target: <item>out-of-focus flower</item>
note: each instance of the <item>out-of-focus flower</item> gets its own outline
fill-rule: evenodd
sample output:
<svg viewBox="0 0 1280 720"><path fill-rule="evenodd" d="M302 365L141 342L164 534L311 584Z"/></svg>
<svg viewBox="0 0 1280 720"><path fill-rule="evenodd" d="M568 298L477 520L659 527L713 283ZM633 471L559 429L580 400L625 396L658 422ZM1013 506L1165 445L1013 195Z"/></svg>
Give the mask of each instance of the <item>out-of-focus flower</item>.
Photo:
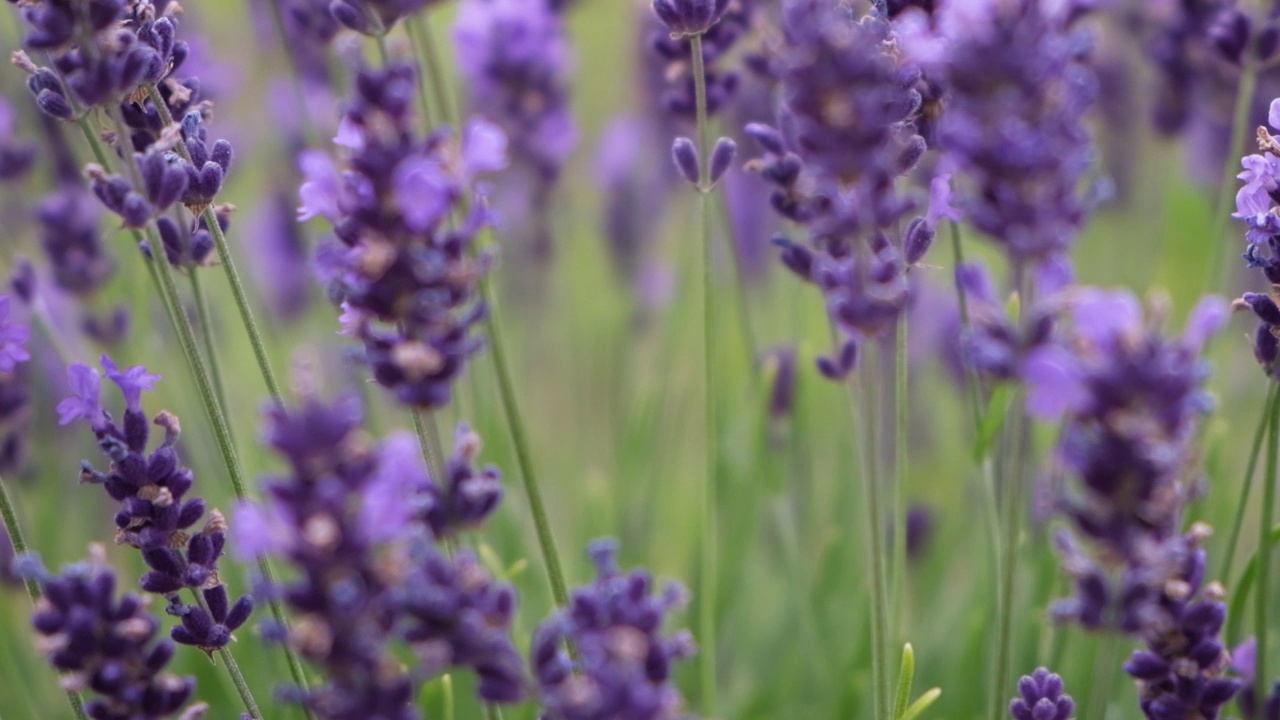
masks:
<svg viewBox="0 0 1280 720"><path fill-rule="evenodd" d="M1070 720L1075 706L1072 697L1064 693L1064 684L1061 677L1041 666L1031 676L1023 676L1019 682L1020 697L1014 699L1010 704L1010 713L1014 720Z"/></svg>

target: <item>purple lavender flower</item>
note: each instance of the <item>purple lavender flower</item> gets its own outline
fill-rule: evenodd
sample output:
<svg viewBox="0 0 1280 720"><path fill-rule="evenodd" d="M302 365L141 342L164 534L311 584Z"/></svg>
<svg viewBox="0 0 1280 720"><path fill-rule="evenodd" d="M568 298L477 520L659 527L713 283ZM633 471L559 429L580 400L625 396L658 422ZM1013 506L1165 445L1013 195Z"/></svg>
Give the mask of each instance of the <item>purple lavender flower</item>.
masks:
<svg viewBox="0 0 1280 720"><path fill-rule="evenodd" d="M343 399L328 405L309 398L299 409L269 411L267 441L288 460L290 474L267 481L267 501L260 506L244 505L236 513L237 538L242 553L283 555L298 572L295 580L270 590L279 594L300 616L286 639L306 658L322 666L327 682L305 694L295 689L288 694L326 718L381 717L408 720L418 717L412 705L418 682L452 666L470 666L480 675L480 696L493 702L512 702L523 695L519 658L510 642L510 622L514 612L514 595L509 587L495 584L468 553L449 559L434 547L431 533L414 518L414 511L431 483L409 436L398 436L372 448L360 431L361 411L354 399ZM393 653L395 640L402 639L417 651L421 663L407 672Z"/></svg>
<svg viewBox="0 0 1280 720"><path fill-rule="evenodd" d="M696 87L692 72L690 35L701 35L707 112L712 115L727 107L739 90L741 78L736 70L723 67L721 60L731 53L740 38L748 31L756 4L755 0L690 0L659 0L653 4L654 12L650 17L659 20L648 24L654 29L646 31L649 46L664 65L654 67L662 70L661 104L666 111L677 118L692 120L696 114Z"/></svg>
<svg viewBox="0 0 1280 720"><path fill-rule="evenodd" d="M573 61L563 20L547 0L463 0L452 31L461 72L468 84L470 111L500 126L510 145L512 169L500 179L495 190L507 228L524 228L516 241L536 257L545 257L551 250L550 205L556 182L564 165L578 143L578 131L569 106L569 84Z"/></svg>
<svg viewBox="0 0 1280 720"><path fill-rule="evenodd" d="M491 464L478 471L473 464L481 449L480 437L466 423L460 423L456 429L454 451L445 464L443 483L429 482L424 486L425 505L419 514L436 538L445 538L478 526L494 511L504 496L501 471Z"/></svg>
<svg viewBox="0 0 1280 720"><path fill-rule="evenodd" d="M120 425L101 407L99 397L101 377L97 371L81 364L67 368L75 395L58 404L62 425L82 418L89 422L105 455L112 460L108 473L99 472L86 462L81 468L81 482L100 484L120 507L114 519L118 528L115 541L139 549L150 570L139 579L143 590L169 596L171 614L182 616L183 624L173 630L172 638L179 643L193 645L209 653L228 644L233 630L245 621L252 608L252 599L243 596L229 609L226 591L219 578L217 564L225 549L226 521L218 511L212 510L200 531L190 530L206 516L206 502L201 498L184 499L194 482L193 473L180 465L175 446L181 433L178 418L164 410L153 421L165 430L164 442L148 455L149 424L140 404L142 391L151 391L159 377L138 365L122 370L106 355L100 359L108 378L119 387L127 405ZM182 604L176 593L185 588L202 593L210 611Z"/></svg>
<svg viewBox="0 0 1280 720"><path fill-rule="evenodd" d="M1031 676L1023 676L1019 682L1020 697L1014 699L1010 704L1010 713L1014 720L1070 720L1075 706L1072 697L1064 693L1064 684L1061 677L1041 666Z"/></svg>
<svg viewBox="0 0 1280 720"><path fill-rule="evenodd" d="M1267 697L1263 700L1261 716L1259 715L1254 683L1256 676L1256 638L1250 637L1231 651L1231 668L1242 676L1243 685L1237 698L1242 717L1246 720L1280 720L1280 683L1276 683Z"/></svg>
<svg viewBox="0 0 1280 720"><path fill-rule="evenodd" d="M155 639L161 622L146 611L147 601L133 594L116 595L117 576L105 565L105 554L101 546L93 546L89 562L66 567L61 575L51 575L39 567L33 572L44 590L31 622L43 639L42 644L52 665L64 674L63 684L70 689L92 692L98 696L84 704L90 718L154 720L172 717L189 720L201 717L207 706L200 702L182 713L180 708L190 700L195 688L195 678L174 676L164 671L174 653L173 643Z"/></svg>
<svg viewBox="0 0 1280 720"><path fill-rule="evenodd" d="M782 261L790 270L822 290L832 320L845 336L834 356L820 360L820 368L827 376L841 378L852 369L860 341L888 332L906 307L909 295L907 271L932 240L924 221L907 223L904 234L895 238L890 233L915 205L897 189L897 179L917 164L925 145L907 121L919 108L920 97L913 86L920 73L891 50L896 41L890 24L875 14L856 21L843 8L817 0L800 0L784 7L783 25L784 41L769 69L780 82L782 101L778 129L756 123L745 128L766 153L750 165L775 187L770 200L777 213L804 226L811 242L806 246L781 237Z"/></svg>
<svg viewBox="0 0 1280 720"><path fill-rule="evenodd" d="M652 5L654 12L674 36L690 36L704 34L721 19L728 9L729 0L653 0Z"/></svg>
<svg viewBox="0 0 1280 720"><path fill-rule="evenodd" d="M905 29L907 51L948 93L937 131L939 148L949 156L963 180L960 194L963 212L972 224L995 240L1018 263L1034 263L1068 250L1090 210L1080 186L1092 158L1090 137L1082 118L1096 95L1096 79L1080 57L1088 42L1069 26L1075 16L1072 3L1048 4L1027 0L985 0L977 3L954 3L941 6L930 31L920 21Z"/></svg>
<svg viewBox="0 0 1280 720"><path fill-rule="evenodd" d="M462 207L475 179L471 173L485 172L502 165L500 131L484 121L473 121L464 132L460 148L442 131L421 140L414 135L414 71L410 65L395 64L383 70L362 69L356 83L357 96L346 112L337 140L348 152L342 174L328 157L310 150L300 160L306 181L301 187L300 219L322 215L334 223L337 239L319 251L331 296L345 308L346 328L364 343L364 358L379 383L391 389L403 403L423 407L440 407L450 402L452 381L462 372L468 357L482 346L470 329L486 312L478 298L477 284L492 262L491 254L472 255L469 244L492 219L481 196L457 228L446 227L445 216Z"/></svg>
<svg viewBox="0 0 1280 720"><path fill-rule="evenodd" d="M63 184L60 188L44 198L37 206L35 211L41 244L52 268L54 284L67 292L83 297L91 294L103 286L113 271L115 265L102 244L98 228L98 218L93 202L81 185Z"/></svg>
<svg viewBox="0 0 1280 720"><path fill-rule="evenodd" d="M35 147L14 137L15 114L10 104L4 99L0 97L0 181L13 180L22 177L32 165L35 157Z"/></svg>
<svg viewBox="0 0 1280 720"><path fill-rule="evenodd" d="M10 295L0 293L0 373L12 373L18 364L30 360L30 355L25 348L25 344L29 337L29 328L25 325L10 317L12 307Z"/></svg>
<svg viewBox="0 0 1280 720"><path fill-rule="evenodd" d="M642 568L621 574L616 563L616 541L596 540L588 549L598 571L594 583L574 591L568 608L559 611L536 630L531 651L531 662L538 687L540 704L548 720L600 720L623 717L651 720L674 720L682 716L681 697L670 677L675 663L692 655L695 650L691 636L686 632L663 635L661 631L667 612L684 606L688 596L682 587L672 582L659 594L655 594L651 577ZM579 660L576 667L561 646L567 640L577 649Z"/></svg>

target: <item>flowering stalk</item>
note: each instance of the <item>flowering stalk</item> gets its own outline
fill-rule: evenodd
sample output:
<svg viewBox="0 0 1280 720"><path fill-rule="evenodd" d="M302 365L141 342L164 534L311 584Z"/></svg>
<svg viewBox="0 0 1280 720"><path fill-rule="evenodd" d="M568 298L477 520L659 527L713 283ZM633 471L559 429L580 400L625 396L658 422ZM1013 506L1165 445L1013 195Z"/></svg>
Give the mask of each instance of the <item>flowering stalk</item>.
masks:
<svg viewBox="0 0 1280 720"><path fill-rule="evenodd" d="M6 489L3 478L0 478L0 517L7 532L15 553L20 557L29 551L10 498ZM77 720L87 720L83 705L83 701L78 692L65 688L65 693ZM42 595L38 582L33 577L23 577L27 593L31 602L34 606Z"/></svg>
<svg viewBox="0 0 1280 720"><path fill-rule="evenodd" d="M1276 401L1278 391L1277 384L1271 383L1263 410L1256 427L1246 468L1245 475L1235 513L1230 537L1224 559L1221 576L1225 581L1230 578L1245 513L1251 493L1257 464Z"/></svg>
<svg viewBox="0 0 1280 720"><path fill-rule="evenodd" d="M890 686L887 651L889 618L888 614L889 594L884 543L883 512L880 490L880 481L875 472L875 402L871 390L877 385L872 362L863 362L860 371L860 386L855 388L853 382L845 384L850 388L850 404L853 414L855 445L860 464L866 499L867 526L870 536L868 550L872 584L871 601L872 667L873 685L873 718L889 720ZM866 407L859 410L859 400Z"/></svg>
<svg viewBox="0 0 1280 720"><path fill-rule="evenodd" d="M205 207L202 215L212 236L242 321L249 338L259 369L275 404L282 405L283 397L270 365L263 342L225 237L211 203ZM152 82L145 87L164 127L172 126L173 120L168 105ZM174 147L183 159L190 162L191 158L186 144L180 141Z"/></svg>
<svg viewBox="0 0 1280 720"><path fill-rule="evenodd" d="M1266 671L1267 661L1267 626L1272 539L1271 530L1273 523L1278 464L1280 452L1280 393L1273 392L1267 438L1267 454L1263 488L1263 503L1261 513L1259 544L1256 563L1257 571L1257 582L1255 604L1255 633L1257 637L1256 672L1254 680L1254 691L1256 699L1266 697L1268 678Z"/></svg>

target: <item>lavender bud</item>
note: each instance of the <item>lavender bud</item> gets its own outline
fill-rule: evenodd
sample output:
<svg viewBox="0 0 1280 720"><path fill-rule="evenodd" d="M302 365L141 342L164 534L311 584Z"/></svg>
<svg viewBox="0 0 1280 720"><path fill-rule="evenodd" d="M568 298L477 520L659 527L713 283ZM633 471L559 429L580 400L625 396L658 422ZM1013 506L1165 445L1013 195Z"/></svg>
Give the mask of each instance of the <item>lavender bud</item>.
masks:
<svg viewBox="0 0 1280 720"><path fill-rule="evenodd" d="M924 217L917 217L912 220L904 234L904 250L905 260L908 265L915 265L925 256L935 240L935 231L926 221Z"/></svg>
<svg viewBox="0 0 1280 720"><path fill-rule="evenodd" d="M700 184L700 159L693 143L688 137L677 137L674 141L672 147L672 156L678 170L687 181L696 186Z"/></svg>
<svg viewBox="0 0 1280 720"><path fill-rule="evenodd" d="M713 148L710 160L709 180L714 185L730 167L737 152L737 145L733 140L727 137L721 137L716 142Z"/></svg>

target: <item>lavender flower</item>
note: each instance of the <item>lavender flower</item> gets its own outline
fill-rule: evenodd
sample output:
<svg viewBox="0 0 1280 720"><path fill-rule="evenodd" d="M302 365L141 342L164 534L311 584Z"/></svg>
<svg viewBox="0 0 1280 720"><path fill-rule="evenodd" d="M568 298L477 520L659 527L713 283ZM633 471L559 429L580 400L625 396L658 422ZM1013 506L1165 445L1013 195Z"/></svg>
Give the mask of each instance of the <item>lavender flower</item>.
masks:
<svg viewBox="0 0 1280 720"><path fill-rule="evenodd" d="M104 285L114 269L113 262L103 246L98 231L98 218L92 202L82 186L65 184L38 203L36 210L40 241L52 268L54 282L60 289L82 297L92 294Z"/></svg>
<svg viewBox="0 0 1280 720"><path fill-rule="evenodd" d="M116 597L116 575L105 565L105 554L100 546L93 546L89 562L66 567L61 575L51 575L38 567L34 573L44 590L31 622L42 637L41 646L53 666L64 673L64 684L74 690L91 691L98 696L85 703L86 715L97 720L156 720L175 716L185 720L200 718L207 706L199 702L182 712L180 708L190 700L195 690L195 678L174 676L164 671L175 651L171 643L155 638L161 624L155 616L146 612L147 601L129 592Z"/></svg>
<svg viewBox="0 0 1280 720"><path fill-rule="evenodd" d="M32 165L35 157L35 147L14 137L15 113L10 104L4 99L0 97L0 181L14 180L22 177Z"/></svg>
<svg viewBox="0 0 1280 720"><path fill-rule="evenodd" d="M416 517L418 507L437 508L438 488L433 488L411 436L394 436L375 448L362 436L360 405L349 398L326 404L309 398L300 409L270 411L267 439L289 461L290 475L271 479L266 486L268 500L262 505L245 504L237 512L237 551L243 555L282 554L298 572L295 581L273 588L300 616L286 640L323 669L327 682L305 694L294 688L288 694L326 718L380 717L409 719L418 717L412 705L418 683L450 667L469 666L480 676L480 697L493 702L511 702L523 697L522 670L509 634L516 601L510 587L494 583L467 552L448 558L433 546L432 534ZM404 639L417 653L421 662L410 671L403 670L393 651L395 639ZM471 484L454 461L456 487L464 496Z"/></svg>
<svg viewBox="0 0 1280 720"><path fill-rule="evenodd" d="M1072 697L1064 693L1064 684L1061 677L1041 666L1031 676L1023 676L1019 682L1019 690L1021 697L1015 698L1010 704L1010 713L1014 720L1070 720L1075 707Z"/></svg>
<svg viewBox="0 0 1280 720"><path fill-rule="evenodd" d="M0 473L7 474L22 468L27 437L27 426L30 414L30 389L29 378L20 366L30 359L30 354L24 346L30 334L27 325L9 316L13 306L10 295L0 293ZM0 567L7 564L0 557Z"/></svg>
<svg viewBox="0 0 1280 720"><path fill-rule="evenodd" d="M946 107L937 127L938 145L955 163L964 180L960 203L971 224L994 239L1017 263L1034 263L1065 252L1072 244L1091 208L1080 188L1092 158L1090 137L1082 118L1096 95L1096 78L1081 59L1088 40L1070 26L1075 17L1073 3L1052 5L1028 0L984 0L978 3L946 3L935 15L935 30L921 30L922 22L906 29L908 53L947 91Z"/></svg>
<svg viewBox="0 0 1280 720"><path fill-rule="evenodd" d="M690 36L701 35L707 111L711 116L725 108L737 94L741 78L736 70L723 68L721 60L730 54L749 27L756 4L754 0L658 0L653 3L654 14L661 24L652 23L654 29L648 31L648 43L655 55L663 62L661 104L668 113L685 120L692 120L696 114L696 91L691 62L692 53Z"/></svg>
<svg viewBox="0 0 1280 720"><path fill-rule="evenodd" d="M558 176L578 141L578 132L569 107L569 84L572 68L572 57L562 18L548 0L463 0L453 30L460 70L468 85L471 112L498 125L509 140L512 170L501 178L495 191L509 228L531 228L519 238L538 258L550 252L549 206Z"/></svg>
<svg viewBox="0 0 1280 720"><path fill-rule="evenodd" d="M650 575L641 568L622 575L616 564L616 542L597 539L588 549L597 569L597 578L592 584L574 591L568 608L561 610L540 626L534 636L531 659L543 710L548 720L602 720L622 717L649 720L674 720L682 716L680 694L670 679L673 664L694 654L694 643L687 631L663 636L660 631L667 613L684 605L687 599L684 589L675 583L668 584L661 594L654 594ZM561 646L564 641L572 642L580 658L576 670Z"/></svg>
<svg viewBox="0 0 1280 720"><path fill-rule="evenodd" d="M1231 651L1231 668L1241 675L1244 684L1237 698L1242 717L1246 720L1280 720L1280 683L1276 683L1267 697L1263 701L1261 714L1259 715L1254 683L1256 676L1256 638L1250 637Z"/></svg>
<svg viewBox="0 0 1280 720"><path fill-rule="evenodd" d="M226 521L215 509L198 532L190 530L207 514L203 498L184 499L194 482L192 471L180 465L175 447L181 432L177 418L166 411L157 414L153 423L165 429L164 443L147 455L149 433L147 420L142 408L142 392L152 390L160 377L138 365L122 370L106 355L100 359L108 379L119 387L126 406L120 426L101 406L99 397L101 377L97 371L81 364L68 367L68 376L75 395L59 403L60 422L64 425L79 419L88 420L102 450L112 461L109 472L101 473L85 462L81 470L81 482L100 484L121 507L114 518L117 526L116 543L138 547L150 570L139 581L145 591L169 596L171 614L182 616L184 625L174 628L172 638L179 643L193 645L208 653L223 647L231 640L231 633L246 620L252 609L252 599L243 595L229 609L227 593L220 580L217 565L226 544ZM210 610L183 605L175 594L186 587L202 594Z"/></svg>
<svg viewBox="0 0 1280 720"><path fill-rule="evenodd" d="M7 295L0 294L0 373L12 373L18 364L30 360L30 355L25 348L25 344L29 337L29 328L25 325L10 318L11 308L11 298Z"/></svg>
<svg viewBox="0 0 1280 720"><path fill-rule="evenodd" d="M852 370L860 341L888 332L905 308L909 297L908 266L906 235L894 239L889 233L915 204L897 191L896 180L916 164L924 150L924 142L907 122L919 108L920 96L913 88L919 70L900 61L891 26L875 14L856 20L841 7L816 0L799 0L784 7L783 40L771 69L780 82L782 98L778 130L758 123L746 127L766 153L751 166L775 187L770 200L777 213L806 227L811 244L803 245L784 238L778 240L784 265L823 292L831 318L845 336L834 356L821 359L819 367L827 376L839 378ZM923 220L907 224L909 235L923 229ZM928 246L927 242L912 241L913 254Z"/></svg>
<svg viewBox="0 0 1280 720"><path fill-rule="evenodd" d="M473 464L481 449L481 437L463 422L456 429L454 450L444 468L443 485L428 481L424 487L425 504L420 513L421 518L430 528L434 537L443 538L455 535L461 531L477 527L494 511L504 496L501 471L491 464L478 471Z"/></svg>
<svg viewBox="0 0 1280 720"><path fill-rule="evenodd" d="M348 332L364 343L364 358L379 383L391 389L401 402L431 409L449 403L452 381L462 372L467 358L482 345L470 330L486 311L478 299L477 283L493 261L489 253L471 254L469 246L479 231L492 221L481 197L456 229L446 227L445 219L456 209L460 211L477 175L503 166L503 134L487 122L473 121L463 133L460 148L441 131L419 140L413 133L414 73L411 65L395 64L384 70L362 69L356 83L357 96L344 116L337 142L349 150L342 174L328 156L310 150L299 159L306 180L300 190L299 219L323 216L334 224L338 241L321 248L319 262L333 298L345 307Z"/></svg>

